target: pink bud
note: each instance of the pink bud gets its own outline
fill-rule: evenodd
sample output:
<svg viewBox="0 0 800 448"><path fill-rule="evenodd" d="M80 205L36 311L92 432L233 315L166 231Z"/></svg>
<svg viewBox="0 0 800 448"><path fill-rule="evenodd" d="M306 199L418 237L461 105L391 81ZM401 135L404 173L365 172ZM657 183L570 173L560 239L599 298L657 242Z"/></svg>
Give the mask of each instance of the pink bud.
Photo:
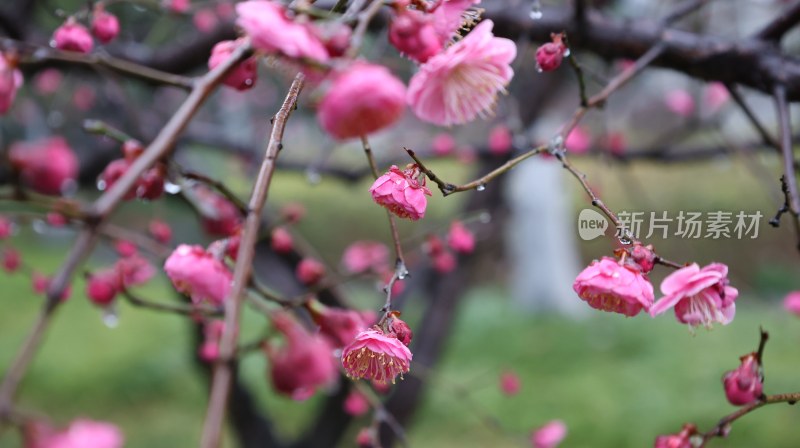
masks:
<svg viewBox="0 0 800 448"><path fill-rule="evenodd" d="M110 188L123 176L130 166L130 162L125 159L117 159L112 161L111 161L100 175L98 179L98 185L102 191L103 190ZM136 198L136 190L132 188L124 195L124 199L129 200Z"/></svg>
<svg viewBox="0 0 800 448"><path fill-rule="evenodd" d="M23 181L29 186L40 193L50 195L60 195L78 176L78 159L63 137L52 137L45 139L29 142L16 142L12 144L9 153L10 160L14 168L18 170Z"/></svg>
<svg viewBox="0 0 800 448"><path fill-rule="evenodd" d="M17 91L23 85L23 76L20 70L16 69L17 63L17 55L0 53L0 115L5 114L11 107L15 99Z"/></svg>
<svg viewBox="0 0 800 448"><path fill-rule="evenodd" d="M253 56L243 61L237 65L223 81L227 85L241 91L247 90L253 87L257 79L257 59ZM241 39L236 41L222 41L216 44L213 48L208 64L209 69L213 69L220 64L228 59L237 47L242 44Z"/></svg>
<svg viewBox="0 0 800 448"><path fill-rule="evenodd" d="M800 291L789 292L785 298L783 304L785 310L796 315L800 317Z"/></svg>
<svg viewBox="0 0 800 448"><path fill-rule="evenodd" d="M51 281L51 279L37 272L32 272L32 284L34 292L40 294L44 294L46 293ZM71 289L69 285L67 285L62 292L60 297L60 301L65 301L69 298L71 293Z"/></svg>
<svg viewBox="0 0 800 448"><path fill-rule="evenodd" d="M155 200L162 196L164 192L164 184L166 172L164 167L161 163L149 169L142 174L137 181L135 189L136 197L146 200Z"/></svg>
<svg viewBox="0 0 800 448"><path fill-rule="evenodd" d="M695 101L691 94L685 90L681 89L676 89L667 93L665 97L665 103L668 109L677 115L683 117L688 117L694 114L695 108Z"/></svg>
<svg viewBox="0 0 800 448"><path fill-rule="evenodd" d="M445 156L451 154L455 149L456 143L454 138L448 133L438 133L434 138L431 144L432 149L434 153L438 156Z"/></svg>
<svg viewBox="0 0 800 448"><path fill-rule="evenodd" d="M723 83L717 82L711 82L706 87L703 96L704 103L709 113L712 114L720 110L730 99L730 93Z"/></svg>
<svg viewBox="0 0 800 448"><path fill-rule="evenodd" d="M110 42L116 38L120 31L120 25L116 16L105 11L101 3L97 3L94 10L91 26L92 33L101 43L106 44Z"/></svg>
<svg viewBox="0 0 800 448"><path fill-rule="evenodd" d="M563 421L557 420L553 420L535 431L531 438L532 446L535 448L555 448L561 443L566 436L567 432L567 428Z"/></svg>
<svg viewBox="0 0 800 448"><path fill-rule="evenodd" d="M433 257L443 252L445 248L444 244L438 236L434 234L430 234L427 238L423 248L426 253L430 256Z"/></svg>
<svg viewBox="0 0 800 448"><path fill-rule="evenodd" d="M305 216L306 212L306 208L301 203L295 202L290 202L282 206L280 210L280 214L283 220L290 224L293 224L298 222Z"/></svg>
<svg viewBox="0 0 800 448"><path fill-rule="evenodd" d="M762 395L762 391L763 387L762 383L763 379L760 370L760 366L755 352L741 357L741 364L737 369L727 372L723 378L724 389L727 398L730 403L736 406L741 406L749 404L758 400Z"/></svg>
<svg viewBox="0 0 800 448"><path fill-rule="evenodd" d="M157 219L153 219L150 223L148 227L149 232L157 241L163 244L168 244L172 237L172 232L171 228L168 223Z"/></svg>
<svg viewBox="0 0 800 448"><path fill-rule="evenodd" d="M235 13L235 9L233 3L224 1L217 4L215 9L218 16L223 19L229 19L233 17Z"/></svg>
<svg viewBox="0 0 800 448"><path fill-rule="evenodd" d="M345 54L350 45L352 33L352 29L346 25L340 24L332 24L326 29L315 29L322 39L324 45L331 57L340 57Z"/></svg>
<svg viewBox="0 0 800 448"><path fill-rule="evenodd" d="M451 226L447 237L450 248L459 253L466 254L473 253L475 246L475 238L472 232L464 226L462 222L456 220L451 223Z"/></svg>
<svg viewBox="0 0 800 448"><path fill-rule="evenodd" d="M296 276L304 285L313 285L319 282L325 274L326 269L324 265L318 261L312 258L305 258L297 265L296 272Z"/></svg>
<svg viewBox="0 0 800 448"><path fill-rule="evenodd" d="M136 244L128 240L117 240L114 246L117 253L122 257L128 257L132 256L136 254L138 250Z"/></svg>
<svg viewBox="0 0 800 448"><path fill-rule="evenodd" d="M122 150L125 160L131 163L143 153L145 148L143 147L142 143L134 139L129 139L124 142L122 146Z"/></svg>
<svg viewBox="0 0 800 448"><path fill-rule="evenodd" d="M62 214L57 212L48 212L46 215L46 221L50 226L55 227L63 227L68 223L68 219Z"/></svg>
<svg viewBox="0 0 800 448"><path fill-rule="evenodd" d="M519 376L515 372L511 371L506 371L501 374L500 379L500 386L501 390L504 394L508 396L512 396L516 395L520 392L521 386L521 382Z"/></svg>
<svg viewBox="0 0 800 448"><path fill-rule="evenodd" d="M213 31L216 27L218 23L217 17L215 13L212 9L208 8L204 8L195 12L193 19L193 23L198 31L208 34Z"/></svg>
<svg viewBox="0 0 800 448"><path fill-rule="evenodd" d="M369 135L390 126L400 119L405 108L406 98L406 89L404 84L383 66L359 62L342 71L331 75L333 79L330 87L319 104L318 113L318 120L323 129L337 139L342 140Z"/></svg>
<svg viewBox="0 0 800 448"><path fill-rule="evenodd" d="M547 43L539 47L536 52L536 60L539 68L543 71L552 71L556 69L560 66L567 48L562 41L563 37L563 34L551 34L552 42Z"/></svg>
<svg viewBox="0 0 800 448"><path fill-rule="evenodd" d="M365 427L360 430L357 435L356 439L356 443L359 448L372 448L376 445L373 442L373 438L372 431L369 427Z"/></svg>
<svg viewBox="0 0 800 448"><path fill-rule="evenodd" d="M199 246L179 245L164 264L164 270L177 290L190 296L195 304L205 300L214 305L221 305L230 291L232 280L232 273L223 263Z"/></svg>
<svg viewBox="0 0 800 448"><path fill-rule="evenodd" d="M3 269L8 273L12 273L16 271L21 265L21 256L19 252L15 248L11 247L7 247L3 252L2 259Z"/></svg>
<svg viewBox="0 0 800 448"><path fill-rule="evenodd" d="M646 246L637 241L629 250L630 256L630 260L634 262L637 267L645 274L649 273L653 268L655 264L656 255L651 244Z"/></svg>
<svg viewBox="0 0 800 448"><path fill-rule="evenodd" d="M91 52L93 45L92 37L86 27L77 22L74 17L69 17L65 23L55 30L53 37L52 45L59 50L80 52L81 53L87 53Z"/></svg>
<svg viewBox="0 0 800 448"><path fill-rule="evenodd" d="M433 257L433 266L436 271L441 274L446 274L453 271L457 265L457 261L454 255L448 251L444 251L434 256Z"/></svg>
<svg viewBox="0 0 800 448"><path fill-rule="evenodd" d="M488 142L488 150L494 155L500 156L507 154L512 150L513 140L511 132L507 126L503 125L496 125L490 132Z"/></svg>
<svg viewBox="0 0 800 448"><path fill-rule="evenodd" d="M13 222L4 216L0 215L0 240L4 240L11 236L13 232L14 226Z"/></svg>
<svg viewBox="0 0 800 448"><path fill-rule="evenodd" d="M277 253L282 254L286 254L290 253L293 249L293 239L290 233L283 227L277 227L272 231L271 240L271 246L273 250Z"/></svg>
<svg viewBox="0 0 800 448"><path fill-rule="evenodd" d="M400 313L396 311L391 313L388 325L389 335L393 335L401 342L408 347L413 337L413 333L408 324L399 318Z"/></svg>
<svg viewBox="0 0 800 448"><path fill-rule="evenodd" d="M360 416L366 413L370 407L369 403L364 395L357 391L352 391L347 396L343 404L343 409L348 415L355 416Z"/></svg>
<svg viewBox="0 0 800 448"><path fill-rule="evenodd" d="M54 68L49 68L40 72L34 79L34 86L37 92L42 95L47 95L55 93L60 87L62 79L62 75L60 71Z"/></svg>
<svg viewBox="0 0 800 448"><path fill-rule="evenodd" d="M577 154L582 154L588 151L591 145L591 137L587 130L581 126L576 126L568 135L564 143L566 149L571 152Z"/></svg>
<svg viewBox="0 0 800 448"><path fill-rule="evenodd" d="M198 349L198 355L202 361L210 363L216 361L219 356L219 345L225 326L223 321L219 320L212 320L204 325L204 341Z"/></svg>
<svg viewBox="0 0 800 448"><path fill-rule="evenodd" d="M165 0L166 6L169 10L175 13L184 13L188 11L190 7L190 0Z"/></svg>
<svg viewBox="0 0 800 448"><path fill-rule="evenodd" d="M96 95L94 89L88 85L81 85L74 90L72 97L72 102L76 109L84 112L89 110L95 105Z"/></svg>
<svg viewBox="0 0 800 448"><path fill-rule="evenodd" d="M407 218L413 221L423 218L427 207L427 200L425 196L432 196L430 190L426 187L424 178L420 179L420 169L415 165L409 165L406 170L401 170L393 164L389 171L378 178L373 184L369 190L375 202L385 208L393 214L401 218Z"/></svg>
<svg viewBox="0 0 800 448"><path fill-rule="evenodd" d="M403 8L390 24L388 38L390 43L402 54L410 59L423 63L444 49L434 27L432 17L419 11Z"/></svg>
<svg viewBox="0 0 800 448"><path fill-rule="evenodd" d="M197 186L194 190L197 199L213 213L202 217L201 223L205 231L211 235L227 237L233 235L239 230L241 222L241 216L238 208L224 197L204 186Z"/></svg>
<svg viewBox="0 0 800 448"><path fill-rule="evenodd" d="M612 132L607 135L606 140L606 149L612 154L616 156L621 156L625 153L627 145L625 135L620 132Z"/></svg>
<svg viewBox="0 0 800 448"><path fill-rule="evenodd" d="M91 274L86 285L86 295L95 304L101 306L106 306L112 302L119 291L121 284L119 273L115 269L111 269Z"/></svg>
<svg viewBox="0 0 800 448"><path fill-rule="evenodd" d="M694 445L692 444L691 439L697 432L696 426L690 423L685 424L680 432L676 434L662 435L657 437L654 444L654 448L693 448Z"/></svg>

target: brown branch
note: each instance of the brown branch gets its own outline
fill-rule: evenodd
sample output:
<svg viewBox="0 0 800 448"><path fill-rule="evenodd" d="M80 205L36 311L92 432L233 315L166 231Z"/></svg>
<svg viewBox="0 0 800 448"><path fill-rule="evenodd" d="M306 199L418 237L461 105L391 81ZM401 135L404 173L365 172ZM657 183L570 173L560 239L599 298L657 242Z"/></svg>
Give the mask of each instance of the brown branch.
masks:
<svg viewBox="0 0 800 448"><path fill-rule="evenodd" d="M793 222L798 241L797 249L800 250L800 199L798 199L798 190L795 166L794 152L792 142L790 113L784 86L779 84L775 87L774 96L779 123L781 148L783 157L784 179L786 190L785 192L788 206Z"/></svg>
<svg viewBox="0 0 800 448"><path fill-rule="evenodd" d="M732 413L724 417L711 429L702 435L702 441L700 447L705 446L708 441L715 437L725 437L728 432L730 424L753 411L769 404L782 403L787 403L791 405L795 404L800 398L800 392L769 395L751 404L747 405Z"/></svg>
<svg viewBox="0 0 800 448"><path fill-rule="evenodd" d="M753 36L757 39L776 42L781 40L783 36L800 22L800 1L797 1L785 10L778 13L774 20L766 25Z"/></svg>
<svg viewBox="0 0 800 448"><path fill-rule="evenodd" d="M230 359L235 353L237 344L242 303L242 294L249 283L254 255L254 247L258 236L261 219L261 212L267 199L269 189L275 168L275 161L282 146L283 135L287 120L294 109L299 95L304 83L304 75L297 74L280 109L274 118L272 130L258 176L254 185L242 234L233 277L233 284L225 302L225 326L220 345L220 359L225 360ZM219 446L233 372L229 363L219 363L215 366L210 396L201 442L203 448L214 448Z"/></svg>
<svg viewBox="0 0 800 448"><path fill-rule="evenodd" d="M781 145L768 131L745 101L737 87L729 83L724 84L731 96L742 111L746 116L761 137L764 143L774 147L776 151L781 152Z"/></svg>
<svg viewBox="0 0 800 448"><path fill-rule="evenodd" d="M153 302L143 299L125 288L121 293L124 298L132 305L138 307L157 311L194 317L202 315L215 317L224 315L220 308L197 305L187 305L169 304Z"/></svg>

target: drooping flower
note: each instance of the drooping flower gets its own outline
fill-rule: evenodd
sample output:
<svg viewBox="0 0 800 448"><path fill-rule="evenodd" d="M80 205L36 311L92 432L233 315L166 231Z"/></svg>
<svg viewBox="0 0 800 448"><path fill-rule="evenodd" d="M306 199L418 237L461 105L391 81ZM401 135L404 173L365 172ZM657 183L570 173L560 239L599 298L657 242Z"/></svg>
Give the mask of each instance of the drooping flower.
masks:
<svg viewBox="0 0 800 448"><path fill-rule="evenodd" d="M499 378L500 382L500 388L503 393L508 396L514 396L518 394L521 388L521 382L519 377L514 371L507 370L502 373Z"/></svg>
<svg viewBox="0 0 800 448"><path fill-rule="evenodd" d="M0 115L5 114L10 108L14 101L17 92L23 83L23 76L20 70L16 69L16 64L15 57L0 52Z"/></svg>
<svg viewBox="0 0 800 448"><path fill-rule="evenodd" d="M312 28L312 24L298 23L288 17L286 9L277 2L262 0L252 0L236 4L236 10L238 15L237 24L251 37L253 47L267 53L280 53L291 58L307 58L322 61L327 61L329 56L322 42Z"/></svg>
<svg viewBox="0 0 800 448"><path fill-rule="evenodd" d="M360 416L366 413L369 409L370 405L365 396L357 390L354 390L349 393L343 404L343 409L348 415L355 416Z"/></svg>
<svg viewBox="0 0 800 448"><path fill-rule="evenodd" d="M63 431L47 436L40 443L36 448L122 448L124 443L124 438L120 430L114 425L110 423L90 420L86 419L80 419L72 421L68 428Z"/></svg>
<svg viewBox="0 0 800 448"><path fill-rule="evenodd" d="M357 241L348 246L345 250L342 257L342 263L347 271L354 274L360 274L370 272L382 272L390 268L388 262L389 254L389 250L385 244L373 241Z"/></svg>
<svg viewBox="0 0 800 448"><path fill-rule="evenodd" d="M487 19L479 24L463 39L428 60L411 79L406 99L419 119L438 125L447 126L469 122L479 115L485 115L493 109L498 92L504 91L513 74L510 64L516 56L516 46L511 40L495 37L492 33L493 22Z"/></svg>
<svg viewBox="0 0 800 448"><path fill-rule="evenodd" d="M800 316L800 291L794 291L787 294L783 302L784 309L789 312L798 316Z"/></svg>
<svg viewBox="0 0 800 448"><path fill-rule="evenodd" d="M280 313L273 316L273 324L286 337L286 344L278 348L268 344L265 349L270 362L270 373L273 386L276 391L288 395L297 400L303 400L309 398L314 392L316 388L329 385L335 381L337 374L335 359L332 355L332 349L327 340L318 334L311 334L296 321L287 314Z"/></svg>
<svg viewBox="0 0 800 448"><path fill-rule="evenodd" d="M563 42L564 35L560 33L556 34L551 34L552 41L541 45L537 50L535 56L538 67L541 71L547 72L555 70L560 66L567 50L566 46Z"/></svg>
<svg viewBox="0 0 800 448"><path fill-rule="evenodd" d="M78 22L71 16L60 27L56 29L53 35L52 45L59 50L87 53L91 52L93 45L93 41L88 29Z"/></svg>
<svg viewBox="0 0 800 448"><path fill-rule="evenodd" d="M283 227L276 227L272 232L270 241L271 247L276 253L283 254L290 253L293 249L293 238L287 229Z"/></svg>
<svg viewBox="0 0 800 448"><path fill-rule="evenodd" d="M447 238L447 241L450 248L459 253L466 254L473 253L475 246L475 239L474 234L460 221L456 220L451 223Z"/></svg>
<svg viewBox="0 0 800 448"><path fill-rule="evenodd" d="M694 99L690 93L683 89L675 89L667 93L664 100L667 108L672 112L681 117L688 117L695 113L695 103Z"/></svg>
<svg viewBox="0 0 800 448"><path fill-rule="evenodd" d="M409 165L406 170L401 170L393 164L389 171L377 179L369 189L374 201L399 217L415 221L424 217L427 205L426 195L431 196L432 194L423 181L419 182L420 171L416 165Z"/></svg>
<svg viewBox="0 0 800 448"><path fill-rule="evenodd" d="M352 379L362 378L385 384L390 382L394 384L396 376L409 372L412 353L404 344L394 336L383 334L385 333L376 327L361 332L342 352L342 363L347 374Z"/></svg>
<svg viewBox="0 0 800 448"><path fill-rule="evenodd" d="M739 367L726 373L723 378L723 383L726 397L731 404L737 406L743 406L755 402L762 396L763 386L763 378L759 361L756 353L750 353L740 358L741 364Z"/></svg>
<svg viewBox="0 0 800 448"><path fill-rule="evenodd" d="M92 34L103 44L107 44L116 38L120 31L120 25L116 16L105 11L102 3L96 3L94 9L91 27Z"/></svg>
<svg viewBox="0 0 800 448"><path fill-rule="evenodd" d="M255 55L241 62L235 68L234 67L223 81L223 83L240 91L247 90L255 86L257 78L257 60ZM237 47L241 44L241 40L234 41L228 40L217 43L213 48L208 63L209 69L213 69L220 64L228 59Z"/></svg>
<svg viewBox="0 0 800 448"><path fill-rule="evenodd" d="M313 258L303 258L298 264L296 268L296 276L304 285L313 285L319 282L324 277L326 270L325 265Z"/></svg>
<svg viewBox="0 0 800 448"><path fill-rule="evenodd" d="M652 285L645 275L638 270L626 265L621 264L613 258L604 257L599 261L594 261L580 273L573 284L573 288L580 298L596 309L623 314L627 316L635 316L643 309L647 311L651 308L654 298Z"/></svg>
<svg viewBox="0 0 800 448"><path fill-rule="evenodd" d="M536 430L531 437L531 441L533 448L555 448L561 443L566 436L567 430L565 423L559 420L553 420Z"/></svg>
<svg viewBox="0 0 800 448"><path fill-rule="evenodd" d="M400 119L405 108L404 102L406 90L405 85L386 68L379 65L357 62L341 72L333 74L333 82L319 104L318 111L318 121L323 129L334 137L341 140L368 135L388 127Z"/></svg>
<svg viewBox="0 0 800 448"><path fill-rule="evenodd" d="M200 246L193 246L182 244L176 248L166 261L164 267L166 273L178 291L190 296L195 304L203 301L207 301L214 305L221 305L230 291L232 279L232 275L229 269L219 260Z"/></svg>
<svg viewBox="0 0 800 448"><path fill-rule="evenodd" d="M681 431L677 434L661 435L655 439L654 448L694 448L691 439L697 433L697 429L695 425L688 423L683 426Z"/></svg>
<svg viewBox="0 0 800 448"><path fill-rule="evenodd" d="M664 279L661 285L661 290L664 295L650 309L650 315L655 316L673 308L678 321L694 328L702 325L709 329L714 321L726 325L733 320L735 313L735 301L738 295L738 290L728 285L729 281L727 277L728 267L720 263L713 263L700 269L697 263L692 264L674 272Z"/></svg>
<svg viewBox="0 0 800 448"><path fill-rule="evenodd" d="M24 183L39 193L50 195L58 195L64 192L69 185L74 183L78 173L78 159L63 137L53 137L30 142L16 142L11 145L9 156L12 164L19 172Z"/></svg>
<svg viewBox="0 0 800 448"><path fill-rule="evenodd" d="M334 347L342 347L352 342L359 333L367 329L374 321L375 317L370 315L366 312L361 312L353 310L329 307L316 300L311 300L305 304L306 308L309 312L313 320L320 328L320 333L328 338Z"/></svg>

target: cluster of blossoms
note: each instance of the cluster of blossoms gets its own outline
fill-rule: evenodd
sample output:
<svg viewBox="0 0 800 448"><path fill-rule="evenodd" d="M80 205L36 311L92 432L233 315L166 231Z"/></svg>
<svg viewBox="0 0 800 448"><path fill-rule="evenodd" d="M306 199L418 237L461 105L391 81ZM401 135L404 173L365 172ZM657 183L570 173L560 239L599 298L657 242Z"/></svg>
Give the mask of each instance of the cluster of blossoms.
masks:
<svg viewBox="0 0 800 448"><path fill-rule="evenodd" d="M693 329L699 326L710 328L714 322L726 325L733 320L735 313L735 302L739 290L730 286L727 277L728 268L725 264L713 263L702 268L695 263L677 270L665 278L661 285L662 298L655 302L652 285L647 276L654 266L656 257L651 246L644 246L636 242L633 247L622 251L620 259L605 257L591 264L579 274L572 287L580 298L596 309L633 316L644 310L654 317L673 308L677 320Z"/></svg>
<svg viewBox="0 0 800 448"><path fill-rule="evenodd" d="M93 37L103 44L108 44L116 38L120 31L120 25L117 17L105 10L102 2L96 3L91 15L90 29L79 22L74 16L70 16L60 27L56 29L53 35L51 45L57 49L82 53L90 53L94 46Z"/></svg>
<svg viewBox="0 0 800 448"><path fill-rule="evenodd" d="M110 305L118 294L128 288L146 283L156 274L155 268L144 258L135 253L135 245L132 252L126 252L110 267L93 273L88 276L86 287L86 296L94 303L102 307L106 307ZM127 247L123 250L128 251Z"/></svg>
<svg viewBox="0 0 800 448"><path fill-rule="evenodd" d="M164 185L166 174L166 166L159 162L139 176L135 183L125 195L123 199L130 200L136 198L147 200L155 200L161 197L164 192ZM99 189L104 189L111 188L128 170L134 162L142 153L145 150L141 143L135 140L127 140L122 146L123 158L117 159L109 163L99 177L98 182Z"/></svg>

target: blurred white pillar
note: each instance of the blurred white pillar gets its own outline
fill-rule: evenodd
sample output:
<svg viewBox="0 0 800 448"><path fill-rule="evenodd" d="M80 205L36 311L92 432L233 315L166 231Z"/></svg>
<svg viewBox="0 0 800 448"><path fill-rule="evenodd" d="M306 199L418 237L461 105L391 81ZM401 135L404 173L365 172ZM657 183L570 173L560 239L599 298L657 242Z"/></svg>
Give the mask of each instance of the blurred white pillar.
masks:
<svg viewBox="0 0 800 448"><path fill-rule="evenodd" d="M573 316L583 316L588 309L572 290L572 284L581 267L576 245L577 231L576 219L571 208L571 200L563 169L555 160L543 160L532 158L511 171L506 194L511 211L506 238L507 252L511 266L511 289L515 302L523 309L539 311L550 310Z"/></svg>

